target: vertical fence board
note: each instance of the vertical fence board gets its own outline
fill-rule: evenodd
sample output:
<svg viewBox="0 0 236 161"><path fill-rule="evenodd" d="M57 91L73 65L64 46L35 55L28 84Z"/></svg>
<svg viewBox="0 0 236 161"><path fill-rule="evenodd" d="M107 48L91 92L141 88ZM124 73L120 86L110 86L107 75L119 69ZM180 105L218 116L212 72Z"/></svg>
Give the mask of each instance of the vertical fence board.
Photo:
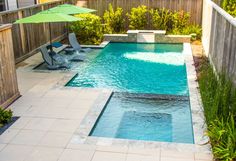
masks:
<svg viewBox="0 0 236 161"><path fill-rule="evenodd" d="M123 8L125 14L128 12L130 12L131 8L136 7L140 5L146 5L148 9L155 8L165 8L169 9L173 11L178 11L183 10L190 13L192 15L191 16L190 20L192 24L197 24L201 25L202 17L202 0L87 0L87 7L97 10L96 14L100 16L102 16L104 13L108 8L109 3L111 3L112 4L114 8L120 7Z"/></svg>
<svg viewBox="0 0 236 161"><path fill-rule="evenodd" d="M202 22L203 34L202 38L203 46L207 55L209 56L210 60L217 72L223 72L229 76L233 81L236 86L236 19L231 16L213 2L209 0L204 0L203 3L203 20ZM209 34L209 28L211 29ZM208 16L208 15L212 15L213 16Z"/></svg>

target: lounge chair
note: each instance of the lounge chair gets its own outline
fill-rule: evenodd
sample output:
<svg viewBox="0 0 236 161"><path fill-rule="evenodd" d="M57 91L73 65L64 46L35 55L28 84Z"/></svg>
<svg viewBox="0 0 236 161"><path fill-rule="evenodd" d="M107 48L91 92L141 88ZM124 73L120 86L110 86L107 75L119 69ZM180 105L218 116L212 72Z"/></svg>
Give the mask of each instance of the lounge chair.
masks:
<svg viewBox="0 0 236 161"><path fill-rule="evenodd" d="M73 61L84 61L86 57L84 54L77 52L79 51L71 50L68 51L67 49L69 48L64 48L62 51L64 50L66 53L66 58L67 56L68 60ZM53 44L52 42L52 47L58 48L63 46L64 45L59 42L54 42ZM51 47L50 45L46 48L50 49Z"/></svg>
<svg viewBox="0 0 236 161"><path fill-rule="evenodd" d="M69 42L71 47L66 49L69 50L67 51L71 50L79 52L88 52L92 50L90 48L86 48L82 49L82 48L77 40L75 33L70 33L69 36Z"/></svg>
<svg viewBox="0 0 236 161"><path fill-rule="evenodd" d="M41 47L40 50L42 54L42 56L44 60L47 65L47 68L51 70L55 70L61 68L67 68L67 69L69 68L69 64L67 59L66 59L62 56L52 51L49 52L47 46L45 45Z"/></svg>

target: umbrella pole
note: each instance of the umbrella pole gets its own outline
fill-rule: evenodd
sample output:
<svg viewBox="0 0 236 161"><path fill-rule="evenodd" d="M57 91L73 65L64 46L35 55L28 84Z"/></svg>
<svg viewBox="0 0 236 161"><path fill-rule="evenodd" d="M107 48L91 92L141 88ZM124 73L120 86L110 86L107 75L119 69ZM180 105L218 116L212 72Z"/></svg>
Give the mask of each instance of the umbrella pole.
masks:
<svg viewBox="0 0 236 161"><path fill-rule="evenodd" d="M50 45L50 50L51 54L50 54L52 62L52 66L53 65L53 61L52 54L53 50L52 49L52 44L51 31L51 23L49 23L49 31Z"/></svg>
<svg viewBox="0 0 236 161"><path fill-rule="evenodd" d="M51 31L51 23L49 23L49 32L50 44L51 47L50 48L52 51L52 44Z"/></svg>

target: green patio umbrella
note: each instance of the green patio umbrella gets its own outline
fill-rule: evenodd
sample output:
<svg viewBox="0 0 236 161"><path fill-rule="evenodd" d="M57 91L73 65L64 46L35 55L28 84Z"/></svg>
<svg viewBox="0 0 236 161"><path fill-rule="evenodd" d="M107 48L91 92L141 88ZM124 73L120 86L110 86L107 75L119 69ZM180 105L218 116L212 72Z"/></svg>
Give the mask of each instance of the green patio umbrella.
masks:
<svg viewBox="0 0 236 161"><path fill-rule="evenodd" d="M97 10L81 7L69 4L62 4L64 5L59 5L48 10L55 12L66 14L71 15L77 14L88 13L94 12Z"/></svg>
<svg viewBox="0 0 236 161"><path fill-rule="evenodd" d="M48 11L43 11L37 14L24 18L20 19L15 22L15 24L30 24L45 23L49 23L50 44L52 44L51 35L51 23L62 22L72 22L82 20L81 18L76 17L61 13L58 13L47 10Z"/></svg>
<svg viewBox="0 0 236 161"><path fill-rule="evenodd" d="M52 11L53 12L66 14L71 15L79 14L88 13L94 12L97 10L81 7L70 4L61 4L63 5L59 5L55 7L49 9L48 11ZM69 34L69 31L68 22L66 23L67 27L67 34Z"/></svg>

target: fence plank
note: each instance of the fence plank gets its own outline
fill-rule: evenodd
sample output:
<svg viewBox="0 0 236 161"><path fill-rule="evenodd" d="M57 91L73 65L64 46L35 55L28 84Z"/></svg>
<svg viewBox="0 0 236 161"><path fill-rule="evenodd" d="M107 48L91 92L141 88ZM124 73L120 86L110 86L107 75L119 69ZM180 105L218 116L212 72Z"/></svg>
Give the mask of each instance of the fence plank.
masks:
<svg viewBox="0 0 236 161"><path fill-rule="evenodd" d="M209 56L210 60L217 72L223 72L227 74L233 81L236 86L236 19L231 16L213 2L209 0L204 0L203 3L203 20L202 22L203 34L202 38L203 46L207 55ZM211 29L209 32L209 28ZM208 16L211 15L213 16Z"/></svg>
<svg viewBox="0 0 236 161"><path fill-rule="evenodd" d="M191 16L190 20L192 24L197 24L201 25L202 17L202 0L87 0L87 7L90 8L97 10L96 14L100 16L102 16L104 13L108 8L109 3L111 3L112 4L114 8L120 7L124 9L124 13L130 12L131 8L136 7L140 5L145 5L149 8L147 9L156 8L165 8L169 9L173 11L178 11L183 10L190 13L192 15Z"/></svg>

